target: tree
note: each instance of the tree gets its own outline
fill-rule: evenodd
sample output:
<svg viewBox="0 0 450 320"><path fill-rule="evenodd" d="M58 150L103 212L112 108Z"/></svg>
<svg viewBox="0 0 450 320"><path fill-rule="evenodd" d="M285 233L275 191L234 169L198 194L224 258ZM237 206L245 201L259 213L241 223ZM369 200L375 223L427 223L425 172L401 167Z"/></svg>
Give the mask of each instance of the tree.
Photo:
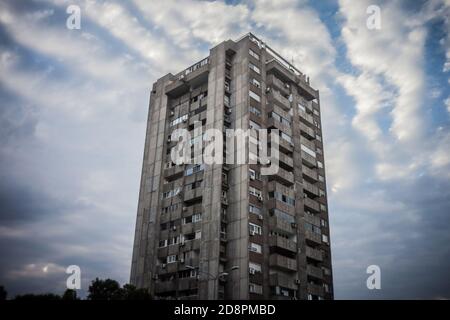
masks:
<svg viewBox="0 0 450 320"><path fill-rule="evenodd" d="M17 295L15 298L15 300L23 301L25 300L29 301L30 300L37 301L50 300L54 301L57 300L61 300L61 296L54 294L50 293L46 293L44 294L31 294Z"/></svg>
<svg viewBox="0 0 450 320"><path fill-rule="evenodd" d="M124 300L150 300L152 299L150 294L147 289L139 288L139 289L134 286L134 285L129 284L125 284L123 287L124 294L123 295Z"/></svg>
<svg viewBox="0 0 450 320"><path fill-rule="evenodd" d="M66 289L62 297L62 300L70 301L71 300L80 300L77 298L77 294L76 290L70 289Z"/></svg>
<svg viewBox="0 0 450 320"><path fill-rule="evenodd" d="M124 290L122 289L117 281L110 279L102 280L97 278L93 281L89 287L89 291L88 300L122 300L124 295Z"/></svg>
<svg viewBox="0 0 450 320"><path fill-rule="evenodd" d="M7 296L7 292L3 286L0 286L0 301L2 301L6 300Z"/></svg>

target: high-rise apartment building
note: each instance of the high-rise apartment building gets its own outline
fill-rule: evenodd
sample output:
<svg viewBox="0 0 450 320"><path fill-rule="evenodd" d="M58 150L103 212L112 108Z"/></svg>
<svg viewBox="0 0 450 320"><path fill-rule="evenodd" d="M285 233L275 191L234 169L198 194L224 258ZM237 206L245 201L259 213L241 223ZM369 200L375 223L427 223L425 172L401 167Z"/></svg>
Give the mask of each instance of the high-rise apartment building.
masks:
<svg viewBox="0 0 450 320"><path fill-rule="evenodd" d="M176 75L168 74L155 82L151 93L131 273L131 283L149 289L157 299L333 299L333 290L328 215L319 93L310 86L308 78L263 42L250 33L237 41L225 41L211 49L208 57ZM191 135L191 144L199 143L204 146L202 132L211 128L218 129L225 133L226 129L268 129L269 133L279 135L279 170L274 175L262 175L260 164L239 163L223 164L173 164L170 151L178 143L171 138L171 132L181 128L188 130ZM242 150L224 148L223 157ZM204 129L199 133L198 124Z"/></svg>

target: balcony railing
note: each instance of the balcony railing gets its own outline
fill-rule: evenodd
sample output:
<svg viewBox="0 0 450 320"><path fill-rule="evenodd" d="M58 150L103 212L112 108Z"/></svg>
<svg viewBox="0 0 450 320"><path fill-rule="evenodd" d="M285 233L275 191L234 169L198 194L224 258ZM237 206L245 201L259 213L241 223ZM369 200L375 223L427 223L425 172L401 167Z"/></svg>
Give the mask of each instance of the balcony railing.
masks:
<svg viewBox="0 0 450 320"><path fill-rule="evenodd" d="M302 171L303 177L310 180L310 181L317 182L318 177L317 176L317 172L313 169L311 169L306 166L302 166Z"/></svg>
<svg viewBox="0 0 450 320"><path fill-rule="evenodd" d="M319 203L316 201L309 198L304 198L304 204L305 208L306 208L310 210L315 212L319 212Z"/></svg>
<svg viewBox="0 0 450 320"><path fill-rule="evenodd" d="M316 233L309 230L306 230L305 233L305 239L312 242L316 244L321 244L321 235Z"/></svg>
<svg viewBox="0 0 450 320"><path fill-rule="evenodd" d="M269 97L269 101L277 105L286 110L288 110L291 108L289 100L283 96L282 96L280 92L275 90L271 90L268 97Z"/></svg>
<svg viewBox="0 0 450 320"><path fill-rule="evenodd" d="M323 261L323 254L321 250L318 250L308 246L306 246L306 256L311 259L318 261Z"/></svg>
<svg viewBox="0 0 450 320"><path fill-rule="evenodd" d="M273 75L269 75L267 78L267 85L271 87L276 89L285 94L289 94L289 86L282 81L277 78Z"/></svg>
<svg viewBox="0 0 450 320"><path fill-rule="evenodd" d="M277 171L278 172L273 175L269 176L270 181L271 180L275 180L284 185L289 186L293 185L294 183L294 174L291 172L289 172L279 167Z"/></svg>
<svg viewBox="0 0 450 320"><path fill-rule="evenodd" d="M269 245L272 247L277 247L281 249L295 253L297 251L297 247L296 243L292 241L282 237L278 236L270 236L269 239Z"/></svg>
<svg viewBox="0 0 450 320"><path fill-rule="evenodd" d="M269 226L272 231L279 231L283 233L293 234L297 233L296 232L295 228L293 228L293 224L275 216L269 218Z"/></svg>
<svg viewBox="0 0 450 320"><path fill-rule="evenodd" d="M305 123L300 123L300 127L301 133L302 135L309 139L315 139L315 133L314 129L311 128L304 124Z"/></svg>
<svg viewBox="0 0 450 320"><path fill-rule="evenodd" d="M280 269L289 272L293 272L297 271L297 261L294 259L289 258L282 255L276 254L271 254L269 259L269 263L271 267Z"/></svg>
<svg viewBox="0 0 450 320"><path fill-rule="evenodd" d="M309 193L310 194L314 196L318 196L319 194L318 187L304 180L303 183L302 181L304 191Z"/></svg>
<svg viewBox="0 0 450 320"><path fill-rule="evenodd" d="M306 269L307 273L307 275L318 279L323 279L323 272L321 268L313 266L314 265L307 265Z"/></svg>
<svg viewBox="0 0 450 320"><path fill-rule="evenodd" d="M295 279L286 275L279 273L275 273L270 275L269 281L269 285L272 286L279 286L285 288L296 290L297 289L297 285L295 285Z"/></svg>
<svg viewBox="0 0 450 320"><path fill-rule="evenodd" d="M323 286L312 283L308 283L307 288L308 293L317 296L321 296L321 298L324 294L324 291Z"/></svg>
<svg viewBox="0 0 450 320"><path fill-rule="evenodd" d="M310 168L316 167L316 160L315 158L304 151L301 151L301 155L302 161L303 164Z"/></svg>

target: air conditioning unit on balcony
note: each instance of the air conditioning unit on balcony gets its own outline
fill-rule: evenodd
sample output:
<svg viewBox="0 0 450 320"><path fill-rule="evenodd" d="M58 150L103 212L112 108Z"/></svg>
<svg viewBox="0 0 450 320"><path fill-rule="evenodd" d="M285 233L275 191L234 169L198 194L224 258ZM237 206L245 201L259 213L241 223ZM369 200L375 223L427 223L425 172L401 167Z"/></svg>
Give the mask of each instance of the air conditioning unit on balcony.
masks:
<svg viewBox="0 0 450 320"><path fill-rule="evenodd" d="M296 279L295 282L297 285L301 285L299 284L301 283L299 279Z"/></svg>
<svg viewBox="0 0 450 320"><path fill-rule="evenodd" d="M185 206L183 206L182 211L185 211L183 212L187 211L188 208Z"/></svg>
<svg viewBox="0 0 450 320"><path fill-rule="evenodd" d="M263 199L262 195L259 195L258 198L259 201L263 201Z"/></svg>
<svg viewBox="0 0 450 320"><path fill-rule="evenodd" d="M174 111L170 111L170 116L174 116L175 112Z"/></svg>
<svg viewBox="0 0 450 320"><path fill-rule="evenodd" d="M252 230L252 231L249 232L250 236L254 236L256 233L256 232Z"/></svg>
<svg viewBox="0 0 450 320"><path fill-rule="evenodd" d="M173 226L172 229L174 231L176 231L177 227L175 226Z"/></svg>
<svg viewBox="0 0 450 320"><path fill-rule="evenodd" d="M164 262L162 265L161 263L161 268L164 269L166 268L166 264Z"/></svg>
<svg viewBox="0 0 450 320"><path fill-rule="evenodd" d="M291 223L291 227L293 228L297 228L297 223Z"/></svg>
<svg viewBox="0 0 450 320"><path fill-rule="evenodd" d="M263 220L263 215L259 214L258 216L258 220Z"/></svg>
<svg viewBox="0 0 450 320"><path fill-rule="evenodd" d="M252 275L256 274L256 270L251 268L249 270L249 274L253 274Z"/></svg>
<svg viewBox="0 0 450 320"><path fill-rule="evenodd" d="M168 143L172 142L171 141L171 137L168 137L167 140Z"/></svg>
<svg viewBox="0 0 450 320"><path fill-rule="evenodd" d="M185 262L184 258L180 258L180 263L184 263Z"/></svg>

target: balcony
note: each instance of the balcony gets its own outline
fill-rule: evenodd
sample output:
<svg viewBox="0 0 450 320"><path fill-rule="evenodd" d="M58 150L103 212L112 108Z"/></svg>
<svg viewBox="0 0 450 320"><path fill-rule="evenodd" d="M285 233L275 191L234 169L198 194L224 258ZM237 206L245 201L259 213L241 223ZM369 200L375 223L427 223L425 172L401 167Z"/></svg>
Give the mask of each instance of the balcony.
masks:
<svg viewBox="0 0 450 320"><path fill-rule="evenodd" d="M267 73L275 75L278 79L280 79L285 82L290 82L294 83L296 79L296 74L283 65L277 60L273 59L266 62L266 67Z"/></svg>
<svg viewBox="0 0 450 320"><path fill-rule="evenodd" d="M290 153L293 152L294 148L294 145L286 140L282 138L280 136L278 137L279 141L278 145L279 151L286 153ZM272 137L271 135L275 133L270 133L268 137L268 139L272 144ZM276 144L274 144L274 147L276 147Z"/></svg>
<svg viewBox="0 0 450 320"><path fill-rule="evenodd" d="M308 124L314 125L313 117L312 115L305 112L306 111L299 110L299 112L300 120Z"/></svg>
<svg viewBox="0 0 450 320"><path fill-rule="evenodd" d="M284 271L291 272L296 272L297 270L297 261L294 259L289 258L278 254L271 254L269 259L269 263L270 267L276 268Z"/></svg>
<svg viewBox="0 0 450 320"><path fill-rule="evenodd" d="M269 285L272 286L278 286L289 289L295 290L297 289L297 285L295 285L295 279L286 275L279 273L275 273L270 275L269 280Z"/></svg>
<svg viewBox="0 0 450 320"><path fill-rule="evenodd" d="M294 166L293 163L293 158L283 153L279 153L279 162L285 165L285 166L291 168L292 170Z"/></svg>
<svg viewBox="0 0 450 320"><path fill-rule="evenodd" d="M302 173L304 178L310 180L308 181L317 182L317 173L316 171L305 166L302 166Z"/></svg>
<svg viewBox="0 0 450 320"><path fill-rule="evenodd" d="M164 170L164 177L168 180L174 180L180 177L184 174L184 165L175 165L171 167Z"/></svg>
<svg viewBox="0 0 450 320"><path fill-rule="evenodd" d="M304 198L304 204L305 208L309 209L311 211L315 212L319 212L319 203L316 201L312 199L308 198Z"/></svg>
<svg viewBox="0 0 450 320"><path fill-rule="evenodd" d="M183 278L178 280L178 290L181 291L185 290L196 289L198 286L198 281L195 276L192 278Z"/></svg>
<svg viewBox="0 0 450 320"><path fill-rule="evenodd" d="M308 246L306 246L306 257L320 262L323 261L323 254L321 250L318 250Z"/></svg>
<svg viewBox="0 0 450 320"><path fill-rule="evenodd" d="M300 123L300 125L301 135L309 139L315 139L315 133L314 129L313 129L309 127L303 123Z"/></svg>
<svg viewBox="0 0 450 320"><path fill-rule="evenodd" d="M288 222L275 216L273 216L269 218L269 226L272 231L278 231L282 233L292 234L296 234L296 230L291 223Z"/></svg>
<svg viewBox="0 0 450 320"><path fill-rule="evenodd" d="M277 181L282 184L288 186L290 186L294 184L294 174L291 172L289 172L281 168L278 168L278 172L273 175L269 176L269 180L273 180Z"/></svg>
<svg viewBox="0 0 450 320"><path fill-rule="evenodd" d="M315 145L314 140L309 140L302 136L300 136L300 143L305 146L314 151L316 150L316 146Z"/></svg>
<svg viewBox="0 0 450 320"><path fill-rule="evenodd" d="M189 118L189 125L194 125L196 121L197 122L200 122L206 119L206 110L198 114L194 115Z"/></svg>
<svg viewBox="0 0 450 320"><path fill-rule="evenodd" d="M187 202L193 202L201 198L203 194L203 188L195 188L197 189L186 190L184 193L184 201Z"/></svg>
<svg viewBox="0 0 450 320"><path fill-rule="evenodd" d="M319 195L319 191L318 187L304 180L302 184L303 184L304 193L305 192L306 192L313 196L313 197L317 197Z"/></svg>
<svg viewBox="0 0 450 320"><path fill-rule="evenodd" d="M268 86L280 91L283 94L287 95L290 93L289 90L289 86L282 81L277 78L273 75L268 75L266 82Z"/></svg>
<svg viewBox="0 0 450 320"><path fill-rule="evenodd" d="M298 86L300 93L308 100L312 100L316 98L318 98L318 91L314 90L310 85L305 76L301 76L303 77L297 77L296 82L296 83Z"/></svg>
<svg viewBox="0 0 450 320"><path fill-rule="evenodd" d="M321 280L322 278L323 280L323 272L321 268L313 266L314 265L307 265L306 269L307 275Z"/></svg>
<svg viewBox="0 0 450 320"><path fill-rule="evenodd" d="M321 235L308 230L306 230L305 233L305 238L306 240L311 242L315 244L321 244Z"/></svg>
<svg viewBox="0 0 450 320"><path fill-rule="evenodd" d="M268 210L277 209L285 212L292 215L293 216L295 215L295 211L294 207L286 204L281 201L272 198L265 202L265 206L266 205Z"/></svg>
<svg viewBox="0 0 450 320"><path fill-rule="evenodd" d="M297 252L297 244L294 242L285 238L278 236L270 236L269 239L269 246L279 248L283 250L295 253Z"/></svg>
<svg viewBox="0 0 450 320"><path fill-rule="evenodd" d="M292 130L291 125L287 124L288 123L283 123L272 117L269 117L267 121L267 128L274 128L284 132L289 135L292 136Z"/></svg>
<svg viewBox="0 0 450 320"><path fill-rule="evenodd" d="M308 283L307 288L308 293L316 296L320 296L323 297L324 293L324 291L323 286L312 283Z"/></svg>
<svg viewBox="0 0 450 320"><path fill-rule="evenodd" d="M271 90L268 96L268 98L269 102L279 106L280 107L288 111L289 111L291 107L290 104L289 100L283 96L281 94L279 91Z"/></svg>
<svg viewBox="0 0 450 320"><path fill-rule="evenodd" d="M316 160L315 158L304 151L302 149L301 154L302 163L306 166L310 168L312 168L316 167Z"/></svg>
<svg viewBox="0 0 450 320"><path fill-rule="evenodd" d="M197 87L201 84L207 82L209 68L208 57L181 72L174 76L172 81L166 85L165 89L166 95L173 97L178 97L190 91L190 87Z"/></svg>
<svg viewBox="0 0 450 320"><path fill-rule="evenodd" d="M176 290L175 282L173 281L156 281L155 284L155 292L159 293L163 292L174 291Z"/></svg>
<svg viewBox="0 0 450 320"><path fill-rule="evenodd" d="M305 222L309 223L315 226L320 227L320 219L319 217L312 214L306 213L305 212L304 218Z"/></svg>

